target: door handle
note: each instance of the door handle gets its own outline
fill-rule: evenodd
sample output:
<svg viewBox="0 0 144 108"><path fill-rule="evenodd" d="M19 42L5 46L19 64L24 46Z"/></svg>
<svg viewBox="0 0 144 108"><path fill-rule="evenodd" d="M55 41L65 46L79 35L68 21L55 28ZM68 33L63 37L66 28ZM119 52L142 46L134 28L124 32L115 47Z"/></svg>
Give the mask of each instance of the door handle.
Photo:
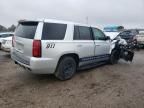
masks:
<svg viewBox="0 0 144 108"><path fill-rule="evenodd" d="M77 47L82 47L82 45L77 45Z"/></svg>
<svg viewBox="0 0 144 108"><path fill-rule="evenodd" d="M97 44L96 44L95 46L101 46Z"/></svg>

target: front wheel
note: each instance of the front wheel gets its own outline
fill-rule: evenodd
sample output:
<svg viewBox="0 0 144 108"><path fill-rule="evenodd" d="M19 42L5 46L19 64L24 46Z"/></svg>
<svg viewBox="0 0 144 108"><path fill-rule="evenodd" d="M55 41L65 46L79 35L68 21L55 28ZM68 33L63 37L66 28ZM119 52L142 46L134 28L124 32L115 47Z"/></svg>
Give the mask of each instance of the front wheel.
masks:
<svg viewBox="0 0 144 108"><path fill-rule="evenodd" d="M71 57L65 57L61 59L59 64L58 65L57 69L55 73L55 75L58 79L63 80L67 80L73 77L76 71L76 67L77 67L75 59Z"/></svg>
<svg viewBox="0 0 144 108"><path fill-rule="evenodd" d="M0 51L1 49L1 42L0 44Z"/></svg>
<svg viewBox="0 0 144 108"><path fill-rule="evenodd" d="M110 61L110 64L114 65L112 64L117 64L119 59L120 54L119 53L117 50L113 50L111 53L109 63Z"/></svg>

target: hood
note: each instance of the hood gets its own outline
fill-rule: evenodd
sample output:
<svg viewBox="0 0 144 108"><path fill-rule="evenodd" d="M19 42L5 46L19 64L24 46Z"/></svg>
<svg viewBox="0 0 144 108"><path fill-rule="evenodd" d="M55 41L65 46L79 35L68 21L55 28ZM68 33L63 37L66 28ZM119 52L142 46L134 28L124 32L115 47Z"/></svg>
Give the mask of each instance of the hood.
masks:
<svg viewBox="0 0 144 108"><path fill-rule="evenodd" d="M106 36L109 36L111 40L112 40L118 36L120 32L104 32Z"/></svg>

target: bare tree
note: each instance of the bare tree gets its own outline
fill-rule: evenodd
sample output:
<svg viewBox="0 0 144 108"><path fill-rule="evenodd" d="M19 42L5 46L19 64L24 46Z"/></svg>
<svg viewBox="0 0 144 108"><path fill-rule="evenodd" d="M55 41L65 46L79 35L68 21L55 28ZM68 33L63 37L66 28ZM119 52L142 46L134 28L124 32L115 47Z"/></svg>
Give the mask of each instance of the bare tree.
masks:
<svg viewBox="0 0 144 108"><path fill-rule="evenodd" d="M7 30L7 28L1 25L0 26L0 32L6 32Z"/></svg>
<svg viewBox="0 0 144 108"><path fill-rule="evenodd" d="M8 31L15 31L16 26L15 25L11 25L8 29Z"/></svg>

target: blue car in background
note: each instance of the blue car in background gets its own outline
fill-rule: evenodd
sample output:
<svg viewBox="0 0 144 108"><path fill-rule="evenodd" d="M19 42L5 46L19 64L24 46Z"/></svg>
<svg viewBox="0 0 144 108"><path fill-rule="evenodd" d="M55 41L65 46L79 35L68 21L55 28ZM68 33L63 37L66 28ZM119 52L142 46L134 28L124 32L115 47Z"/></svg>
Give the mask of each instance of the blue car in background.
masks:
<svg viewBox="0 0 144 108"><path fill-rule="evenodd" d="M122 26L106 26L108 27L104 27L104 31L107 32L119 32L124 30L124 27Z"/></svg>

